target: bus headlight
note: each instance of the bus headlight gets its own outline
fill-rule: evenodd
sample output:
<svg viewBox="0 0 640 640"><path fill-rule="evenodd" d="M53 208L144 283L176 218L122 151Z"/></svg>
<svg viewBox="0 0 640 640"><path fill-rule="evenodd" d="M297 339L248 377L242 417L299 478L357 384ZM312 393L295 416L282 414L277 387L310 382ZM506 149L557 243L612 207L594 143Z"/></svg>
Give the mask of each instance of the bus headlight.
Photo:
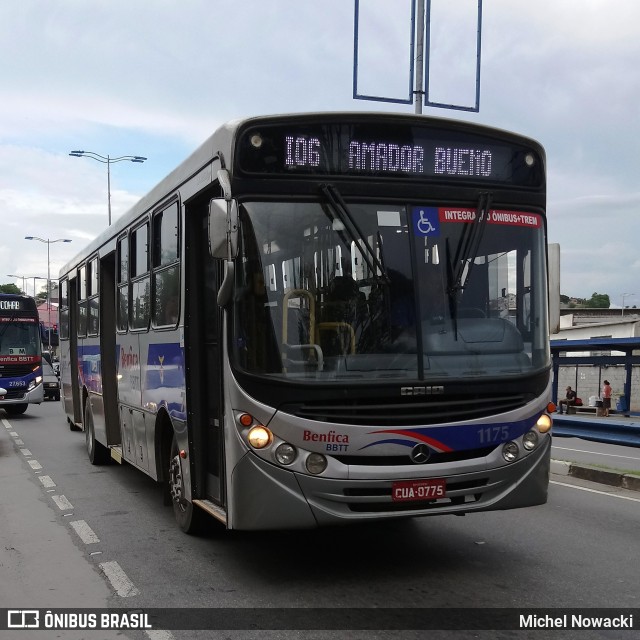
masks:
<svg viewBox="0 0 640 640"><path fill-rule="evenodd" d="M507 443L503 446L502 453L504 459L508 462L512 462L516 460L518 456L519 452L518 445L512 441Z"/></svg>
<svg viewBox="0 0 640 640"><path fill-rule="evenodd" d="M309 472L314 475L317 475L321 473L326 469L327 465L327 459L321 454L315 453L311 453L306 460L306 467Z"/></svg>
<svg viewBox="0 0 640 640"><path fill-rule="evenodd" d="M282 465L288 465L292 463L295 459L297 455L297 451L295 447L288 443L282 443L276 448L275 453L275 457L278 463Z"/></svg>
<svg viewBox="0 0 640 640"><path fill-rule="evenodd" d="M262 425L256 425L247 433L247 438L252 447L256 449L262 449L268 446L272 441L272 435L269 429L268 429Z"/></svg>
<svg viewBox="0 0 640 640"><path fill-rule="evenodd" d="M523 446L527 451L531 451L537 447L538 443L538 435L536 431L532 430L524 434L523 439Z"/></svg>
<svg viewBox="0 0 640 640"><path fill-rule="evenodd" d="M541 415L537 421L536 425L540 433L547 433L551 429L552 425L552 418L546 413Z"/></svg>

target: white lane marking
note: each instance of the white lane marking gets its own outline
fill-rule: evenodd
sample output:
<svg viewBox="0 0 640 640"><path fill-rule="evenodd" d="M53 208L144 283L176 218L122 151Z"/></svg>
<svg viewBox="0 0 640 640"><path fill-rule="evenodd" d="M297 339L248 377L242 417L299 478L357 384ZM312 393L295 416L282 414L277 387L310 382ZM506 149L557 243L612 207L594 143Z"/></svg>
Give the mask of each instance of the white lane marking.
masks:
<svg viewBox="0 0 640 640"><path fill-rule="evenodd" d="M28 449L26 448L20 448L20 450L26 458L28 456L32 456L32 452Z"/></svg>
<svg viewBox="0 0 640 640"><path fill-rule="evenodd" d="M70 525L75 531L82 541L86 544L93 544L101 542L95 533L84 520L79 520L77 521L73 521L69 523Z"/></svg>
<svg viewBox="0 0 640 640"><path fill-rule="evenodd" d="M24 441L21 439L17 437L16 436L14 442L19 446L24 446Z"/></svg>
<svg viewBox="0 0 640 640"><path fill-rule="evenodd" d="M120 566L116 561L109 561L111 562L101 563L99 566L119 596L124 597L128 597L135 596L140 594L139 590L134 586Z"/></svg>
<svg viewBox="0 0 640 640"><path fill-rule="evenodd" d="M11 429L13 428L11 424L4 418L1 419L1 420L6 429Z"/></svg>
<svg viewBox="0 0 640 640"><path fill-rule="evenodd" d="M48 488L55 487L56 485L51 478L47 475L42 475L44 476L38 476L38 477L44 488Z"/></svg>
<svg viewBox="0 0 640 640"><path fill-rule="evenodd" d="M53 495L52 498L60 510L64 510L73 509L73 506L64 495Z"/></svg>
<svg viewBox="0 0 640 640"><path fill-rule="evenodd" d="M152 640L174 640L174 636L169 631L163 630L146 630L145 632L148 637Z"/></svg>
<svg viewBox="0 0 640 640"><path fill-rule="evenodd" d="M34 471L35 470L39 470L43 468L41 464L36 460L29 460L28 463Z"/></svg>
<svg viewBox="0 0 640 640"><path fill-rule="evenodd" d="M19 435L18 433L14 431L10 431L9 434L11 436L18 439Z"/></svg>
<svg viewBox="0 0 640 640"><path fill-rule="evenodd" d="M580 486L556 481L550 481L550 484L553 484L589 492L616 498L629 500L632 501L640 502L640 498L636 498L603 491L601 491Z"/></svg>
<svg viewBox="0 0 640 640"><path fill-rule="evenodd" d="M583 453L595 455L600 455L610 457L614 457L633 460L638 460L640 457L636 456L627 456L623 455L600 452L590 451L570 448L553 446L552 449Z"/></svg>

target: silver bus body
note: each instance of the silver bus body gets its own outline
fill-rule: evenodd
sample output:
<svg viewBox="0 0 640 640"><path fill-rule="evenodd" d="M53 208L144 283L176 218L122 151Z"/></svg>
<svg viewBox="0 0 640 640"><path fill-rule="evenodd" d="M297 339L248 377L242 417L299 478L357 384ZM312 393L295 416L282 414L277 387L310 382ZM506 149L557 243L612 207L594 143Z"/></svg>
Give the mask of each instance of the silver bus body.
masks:
<svg viewBox="0 0 640 640"><path fill-rule="evenodd" d="M225 125L164 180L61 270L60 354L62 397L70 428L84 430L91 462L125 461L164 485L182 529L193 532L206 512L231 529L282 529L523 507L546 502L550 454L550 365L547 324L546 243L544 152L534 141L482 127L410 116L349 113L257 118ZM329 300L335 282L354 290L352 306ZM435 295L421 293L430 273L437 273L442 306L436 312ZM410 301L404 327L395 324L402 306L398 293L406 283ZM417 128L425 125L429 132L446 132L433 146ZM327 163L321 156L330 137L338 149ZM173 286L178 298L175 315L167 316ZM521 160L520 173L507 173L511 157ZM491 177L492 163L505 173ZM535 177L525 173L537 161Z"/></svg>

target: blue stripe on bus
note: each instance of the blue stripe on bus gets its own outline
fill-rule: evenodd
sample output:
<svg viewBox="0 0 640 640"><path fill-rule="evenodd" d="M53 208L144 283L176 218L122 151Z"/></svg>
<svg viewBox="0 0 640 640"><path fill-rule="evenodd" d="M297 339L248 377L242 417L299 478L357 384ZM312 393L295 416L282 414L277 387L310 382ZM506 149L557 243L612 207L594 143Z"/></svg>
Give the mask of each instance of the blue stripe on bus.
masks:
<svg viewBox="0 0 640 640"><path fill-rule="evenodd" d="M525 420L497 423L485 423L469 425L454 425L439 427L425 427L398 429L384 429L368 432L372 435L383 434L402 436L406 439L382 439L362 447L363 449L378 445L393 443L405 446L414 446L420 443L425 443L435 450L441 452L459 451L497 444L518 438L531 429L537 420L538 414Z"/></svg>

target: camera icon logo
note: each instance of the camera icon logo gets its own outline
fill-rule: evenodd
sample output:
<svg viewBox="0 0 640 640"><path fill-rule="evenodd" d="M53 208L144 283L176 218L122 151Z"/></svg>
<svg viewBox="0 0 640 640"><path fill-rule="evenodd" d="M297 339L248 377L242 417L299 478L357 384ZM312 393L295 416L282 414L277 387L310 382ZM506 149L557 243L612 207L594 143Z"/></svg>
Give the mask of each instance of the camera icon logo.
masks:
<svg viewBox="0 0 640 640"><path fill-rule="evenodd" d="M8 615L7 624L7 629L25 629L32 628L39 629L39 610L17 609L9 609L7 615Z"/></svg>

